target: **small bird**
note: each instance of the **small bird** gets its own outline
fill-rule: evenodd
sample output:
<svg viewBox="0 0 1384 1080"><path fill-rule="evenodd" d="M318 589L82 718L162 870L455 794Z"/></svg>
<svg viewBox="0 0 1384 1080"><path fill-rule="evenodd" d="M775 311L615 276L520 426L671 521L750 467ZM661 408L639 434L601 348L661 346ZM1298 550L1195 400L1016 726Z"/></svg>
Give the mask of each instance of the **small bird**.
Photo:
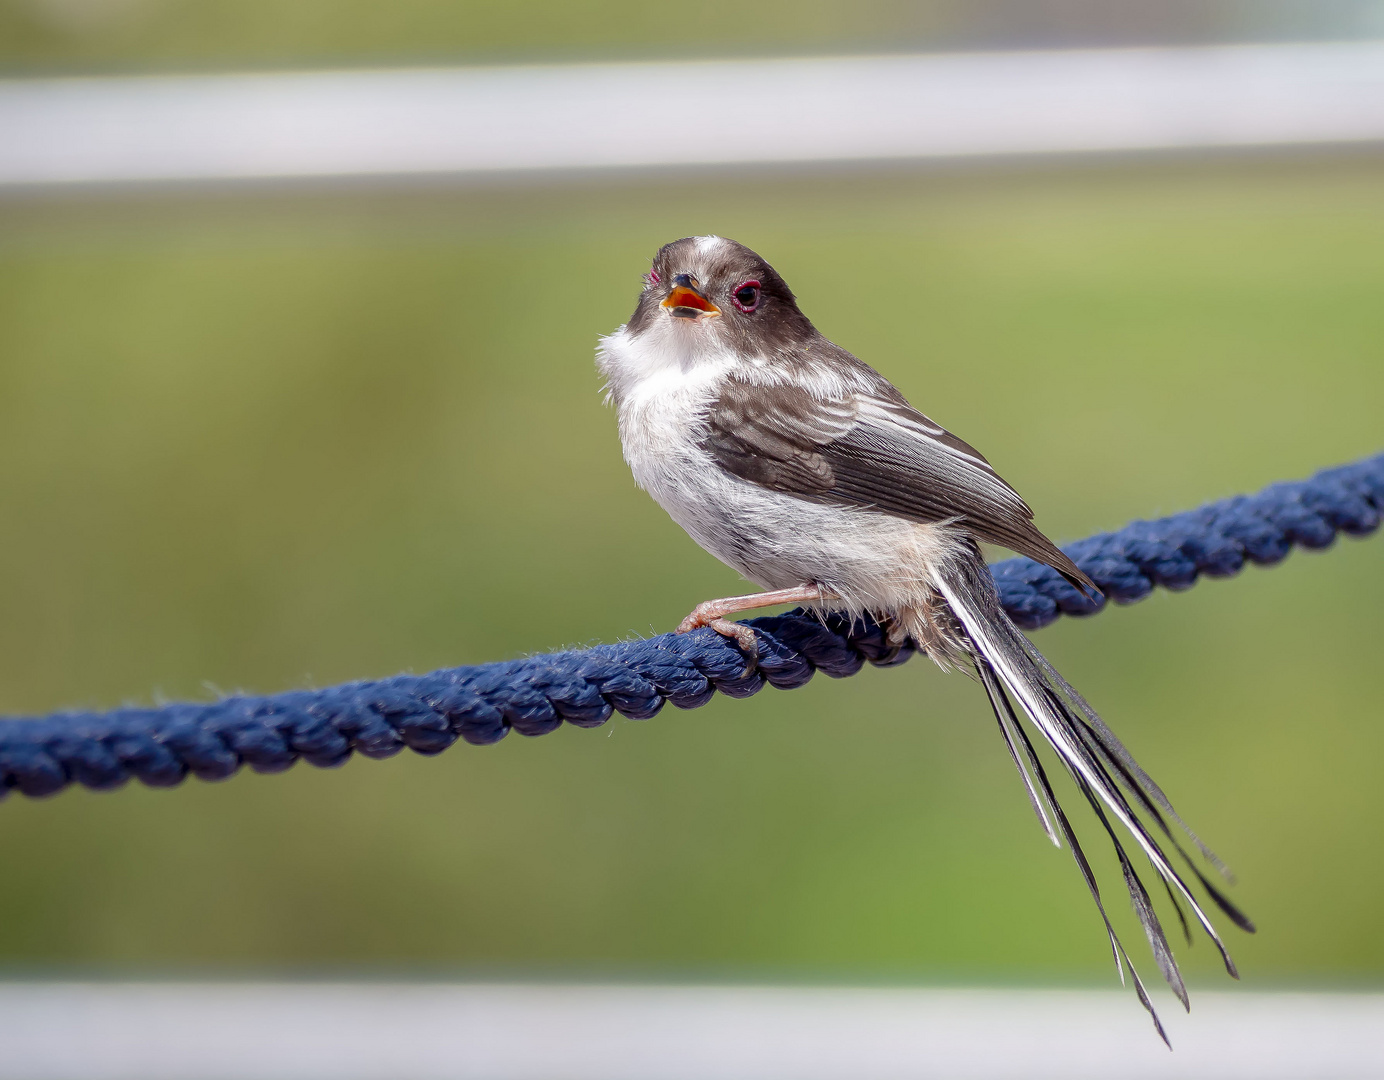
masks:
<svg viewBox="0 0 1384 1080"><path fill-rule="evenodd" d="M1239 927L1253 933L1253 923L1204 875L1178 839L1178 829L1228 882L1227 868L1182 820L1164 794L1085 699L1061 676L1003 611L979 543L997 544L1051 566L1076 588L1098 598L1097 586L1034 525L1031 508L977 450L917 411L885 377L816 331L782 277L753 250L723 237L701 236L679 239L658 250L629 323L600 340L596 362L617 413L623 452L636 480L699 545L766 591L700 603L677 628L681 634L704 626L735 640L749 657L757 655L753 630L726 617L738 612L787 603L874 617L897 646L911 640L943 668L972 672L983 688L1038 820L1052 843L1069 846L1102 918L1121 982L1127 966L1136 992L1164 1043L1167 1035L1104 907L1099 886L1021 716L1055 753L1113 843L1130 898L1162 974L1185 1008L1190 1007L1185 985L1153 904L1121 837L1126 833L1162 881L1189 945L1192 939L1183 903L1217 947L1231 977L1239 974L1219 934L1164 848L1175 850L1215 904Z"/></svg>

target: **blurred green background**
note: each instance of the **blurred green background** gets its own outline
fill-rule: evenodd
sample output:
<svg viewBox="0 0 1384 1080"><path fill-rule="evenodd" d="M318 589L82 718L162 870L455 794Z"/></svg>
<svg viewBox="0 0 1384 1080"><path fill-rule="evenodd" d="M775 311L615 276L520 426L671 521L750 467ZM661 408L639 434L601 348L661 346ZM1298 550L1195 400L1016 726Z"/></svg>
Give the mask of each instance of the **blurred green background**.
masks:
<svg viewBox="0 0 1384 1080"><path fill-rule="evenodd" d="M160 0L0 0L0 71L66 71L231 68L262 66L620 58L959 48L1059 47L1346 38L1384 33L1384 0L831 0L703 0L695 5L650 3L643 0Z"/></svg>
<svg viewBox="0 0 1384 1080"><path fill-rule="evenodd" d="M1384 157L1363 153L967 167L664 173L479 184L30 193L0 201L0 713L273 690L495 659L670 629L695 602L742 587L632 486L592 364L594 341L628 316L652 251L675 236L718 231L756 247L784 273L823 332L883 370L923 409L984 450L1061 541L1378 452L1384 437ZM1102 930L1070 859L1042 839L977 686L920 663L585 731L274 776L4 803L0 816L0 967L13 971L503 973L1111 984ZM1104 713L1196 826L1241 873L1237 894L1262 929L1231 941L1249 985L1382 982L1383 729L1377 675L1384 622L1384 540L1374 538L1040 632L1038 643ZM1047 44L1115 44L1342 36L1384 27L1380 3L833 2L699 5L208 0L0 0L0 70L9 74ZM1215 976L1214 952L1201 943L1186 956L1196 982Z"/></svg>
<svg viewBox="0 0 1384 1080"><path fill-rule="evenodd" d="M984 449L1062 540L1379 451L1384 375L1384 160L1357 159L1076 165L993 172L769 173L483 188L8 200L0 207L0 708L10 713L277 689L506 657L670 628L696 601L740 587L632 485L591 363L595 339L627 317L652 251L670 237L714 230L754 245L781 269L823 331L878 366L932 415ZM1100 926L1069 857L1043 841L976 686L917 662L803 689L497 745L210 784L8 801L0 809L0 962L15 969L478 971L1111 982ZM1118 729L1192 822L1236 866L1259 936L1232 941L1249 984L1378 979L1384 968L1379 658L1384 606L1384 544L1376 537L1039 632L1039 644ZM1202 942L1188 960L1204 980L1216 966Z"/></svg>

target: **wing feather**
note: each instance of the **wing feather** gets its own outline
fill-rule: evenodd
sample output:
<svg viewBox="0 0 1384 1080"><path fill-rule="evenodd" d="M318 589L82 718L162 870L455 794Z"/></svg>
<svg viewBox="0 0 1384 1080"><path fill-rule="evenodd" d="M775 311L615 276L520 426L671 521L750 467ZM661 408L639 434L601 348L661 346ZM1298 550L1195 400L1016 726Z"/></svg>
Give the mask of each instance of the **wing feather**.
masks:
<svg viewBox="0 0 1384 1080"><path fill-rule="evenodd" d="M889 384L879 377L874 388L826 396L813 393L799 381L758 385L731 376L708 412L704 448L728 472L763 486L811 500L877 510L925 524L957 520L979 537L1053 566L1079 588L1095 590L1089 579L1035 527L1031 509L979 452L907 404Z"/></svg>

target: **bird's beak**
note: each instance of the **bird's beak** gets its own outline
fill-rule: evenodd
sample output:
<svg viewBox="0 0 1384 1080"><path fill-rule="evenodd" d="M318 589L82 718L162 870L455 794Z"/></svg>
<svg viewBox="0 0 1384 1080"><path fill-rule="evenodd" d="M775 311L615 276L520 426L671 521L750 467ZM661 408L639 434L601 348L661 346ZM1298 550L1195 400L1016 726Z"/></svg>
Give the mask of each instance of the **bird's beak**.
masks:
<svg viewBox="0 0 1384 1080"><path fill-rule="evenodd" d="M678 281L662 305L674 317L693 319L718 317L721 313L720 309L709 300L690 282L685 284Z"/></svg>

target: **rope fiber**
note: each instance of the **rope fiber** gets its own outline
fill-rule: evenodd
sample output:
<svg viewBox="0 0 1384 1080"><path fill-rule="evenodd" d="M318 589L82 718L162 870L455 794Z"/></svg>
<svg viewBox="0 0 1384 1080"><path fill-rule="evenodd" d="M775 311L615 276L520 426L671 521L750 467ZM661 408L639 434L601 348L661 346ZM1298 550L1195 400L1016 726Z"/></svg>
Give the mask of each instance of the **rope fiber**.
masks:
<svg viewBox="0 0 1384 1080"><path fill-rule="evenodd" d="M749 620L760 646L752 667L734 643L709 629L492 663L264 696L231 696L215 702L0 720L0 794L51 795L74 783L96 790L112 790L133 778L156 788L176 785L190 775L209 781L230 777L244 764L261 773L281 772L300 759L319 767L339 766L355 752L373 758L388 758L406 747L423 754L438 754L459 739L478 745L497 742L512 729L530 737L549 733L565 722L582 727L600 727L616 712L632 719L650 719L668 702L684 710L704 705L716 692L746 698L768 684L782 690L802 686L819 670L836 679L857 673L867 661L882 666L902 663L914 649L891 649L876 624L830 616L825 622L797 611ZM1341 533L1361 538L1377 529L1384 513L1384 453L1371 458L1153 521L1141 521L1067 545L1063 550L1117 603L1137 602L1157 587L1186 590L1201 576L1224 577L1238 573L1247 561L1272 566L1297 546L1323 550ZM1050 567L1013 557L991 566L1004 608L1021 628L1034 630L1066 615L1092 615L1106 604L1083 595Z"/></svg>

